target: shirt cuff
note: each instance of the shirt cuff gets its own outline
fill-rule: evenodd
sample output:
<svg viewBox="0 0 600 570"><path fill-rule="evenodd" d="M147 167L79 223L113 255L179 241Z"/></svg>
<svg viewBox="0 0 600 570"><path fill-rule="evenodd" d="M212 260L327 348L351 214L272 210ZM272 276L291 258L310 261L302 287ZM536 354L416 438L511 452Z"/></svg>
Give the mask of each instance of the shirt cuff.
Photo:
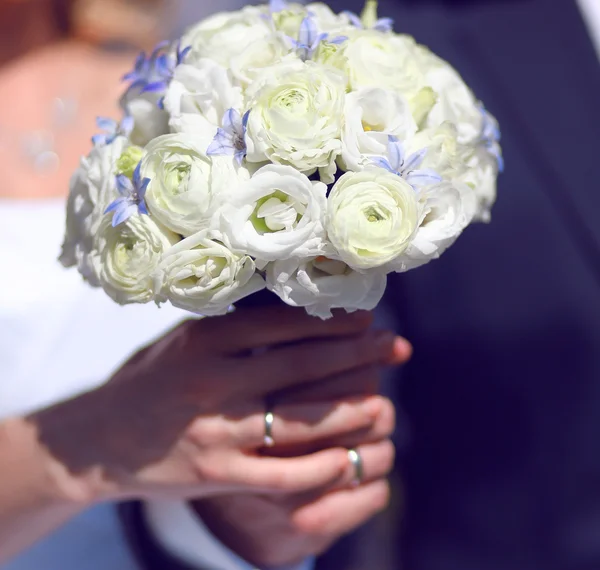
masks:
<svg viewBox="0 0 600 570"><path fill-rule="evenodd" d="M299 564L281 567L261 568L249 564L224 545L215 537L187 503L174 501L153 502L145 504L145 513L147 522L157 542L169 553L183 562L200 570L204 569L217 570L313 570L315 565L314 557L308 558Z"/></svg>

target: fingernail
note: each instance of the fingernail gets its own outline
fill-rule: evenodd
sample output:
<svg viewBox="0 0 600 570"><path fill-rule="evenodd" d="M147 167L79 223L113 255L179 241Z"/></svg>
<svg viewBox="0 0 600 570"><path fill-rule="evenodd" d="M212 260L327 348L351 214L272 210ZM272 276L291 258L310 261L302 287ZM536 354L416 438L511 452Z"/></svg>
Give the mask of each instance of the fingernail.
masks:
<svg viewBox="0 0 600 570"><path fill-rule="evenodd" d="M413 347L411 343L406 339L402 337L396 337L394 340L393 347L394 355L399 358L403 360L409 359L412 355L413 351Z"/></svg>

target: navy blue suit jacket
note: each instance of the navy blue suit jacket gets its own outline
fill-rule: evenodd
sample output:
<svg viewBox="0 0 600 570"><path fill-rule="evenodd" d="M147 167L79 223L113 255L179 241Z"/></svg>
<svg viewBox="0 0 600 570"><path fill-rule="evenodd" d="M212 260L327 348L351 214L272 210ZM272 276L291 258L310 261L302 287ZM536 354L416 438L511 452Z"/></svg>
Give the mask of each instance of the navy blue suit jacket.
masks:
<svg viewBox="0 0 600 570"><path fill-rule="evenodd" d="M380 15L395 16L396 30L408 32L453 64L501 123L506 166L491 224L471 227L439 261L391 280L380 317L394 320L415 347L415 357L394 385L396 400L406 411L411 429L411 441L400 461L406 507L403 523L397 508L388 545L380 544L373 552L388 553L368 567L379 570L396 549L406 570L600 570L600 65L574 0L427 1L381 0ZM348 0L330 3L337 9L348 8Z"/></svg>

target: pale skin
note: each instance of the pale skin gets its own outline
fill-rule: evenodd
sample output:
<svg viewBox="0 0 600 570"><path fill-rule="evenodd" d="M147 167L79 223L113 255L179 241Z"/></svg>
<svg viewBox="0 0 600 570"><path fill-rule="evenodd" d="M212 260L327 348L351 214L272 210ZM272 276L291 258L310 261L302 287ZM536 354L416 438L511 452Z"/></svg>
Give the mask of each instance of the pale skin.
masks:
<svg viewBox="0 0 600 570"><path fill-rule="evenodd" d="M244 310L222 318L184 324L131 358L104 387L26 418L13 418L0 424L0 462L4 467L0 489L0 562L11 557L92 504L111 500L169 498L191 500L217 536L248 561L260 566L290 564L325 550L339 537L364 523L387 504L389 491L386 480L395 456L389 437L394 427L394 409L388 400L376 395L380 366L402 364L411 356L410 344L388 332L370 332L371 317L366 313L340 314L325 322L307 316L300 310L278 308L256 312ZM83 91L77 124L57 142L62 163L57 173L40 175L31 169L15 144L0 148L0 164L5 182L0 188L0 198L39 199L64 196L80 154L88 148L96 115L116 115L115 104L119 93L118 79L131 63L130 58L101 54L74 42L61 43L23 58L0 70L0 109L15 109L13 93L19 93L23 112L7 114L0 123L22 131L44 127L45 102L63 94L58 91L65 72L76 79ZM262 446L266 397L273 401L275 447L266 451ZM347 448L356 446L365 462L365 481L360 487L353 487L354 472L347 458Z"/></svg>

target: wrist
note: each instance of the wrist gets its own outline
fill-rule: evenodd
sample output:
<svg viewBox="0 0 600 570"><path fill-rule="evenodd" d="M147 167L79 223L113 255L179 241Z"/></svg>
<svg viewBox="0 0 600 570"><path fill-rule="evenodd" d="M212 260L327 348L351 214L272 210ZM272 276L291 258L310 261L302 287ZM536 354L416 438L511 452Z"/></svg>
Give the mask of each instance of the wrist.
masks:
<svg viewBox="0 0 600 570"><path fill-rule="evenodd" d="M38 428L34 422L20 418L8 420L0 425L0 441L6 453L8 466L15 465L13 471L19 479L18 483L23 495L27 496L32 508L42 511L56 510L77 512L84 509L93 502L85 482L72 474L40 441Z"/></svg>

